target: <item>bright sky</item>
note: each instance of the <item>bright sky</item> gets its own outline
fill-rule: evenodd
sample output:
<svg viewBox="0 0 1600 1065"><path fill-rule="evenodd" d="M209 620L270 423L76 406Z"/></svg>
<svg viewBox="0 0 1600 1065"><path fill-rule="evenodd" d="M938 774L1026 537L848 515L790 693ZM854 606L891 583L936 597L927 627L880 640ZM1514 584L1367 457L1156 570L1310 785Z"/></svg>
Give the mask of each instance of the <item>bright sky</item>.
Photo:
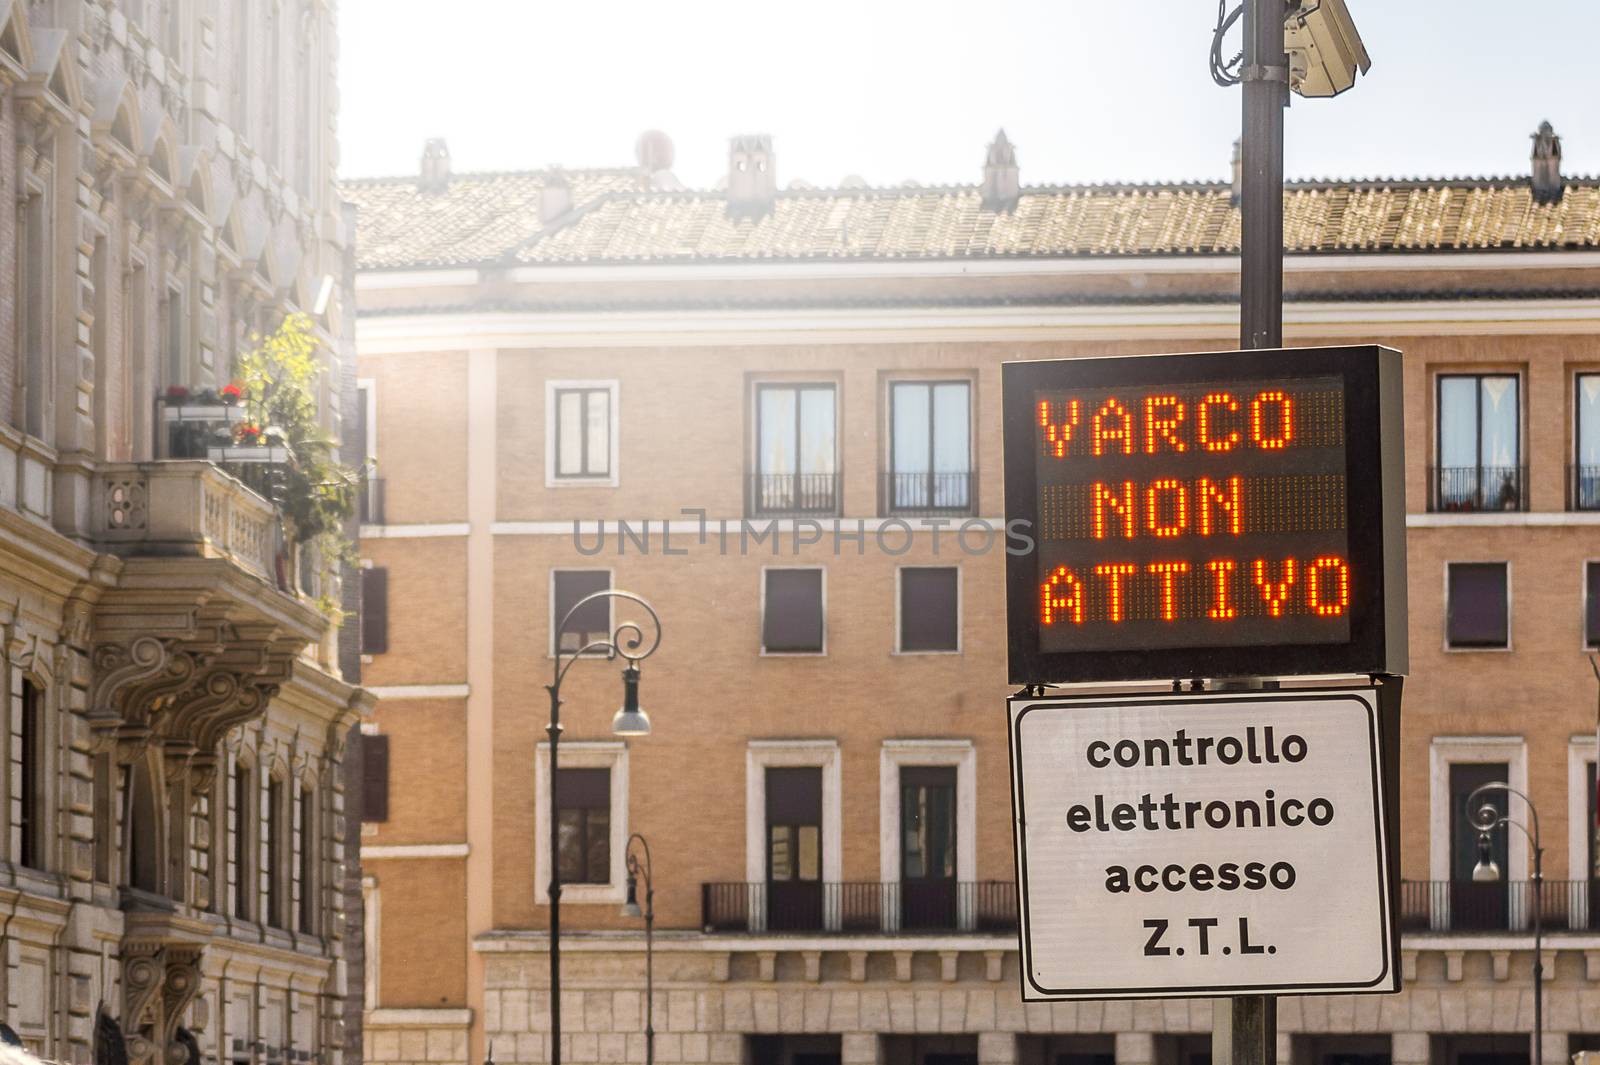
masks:
<svg viewBox="0 0 1600 1065"><path fill-rule="evenodd" d="M414 174L425 137L447 137L456 170L631 165L638 132L662 128L676 143L676 174L691 186L709 186L724 173L729 135L758 131L774 135L780 186L795 178L828 185L853 172L876 184L976 182L987 142L1002 125L1016 145L1024 183L1224 178L1239 125L1239 91L1214 87L1206 63L1215 0L450 0L344 0L341 4L341 175ZM1525 174L1533 128L1548 118L1563 138L1566 174L1600 174L1600 4L1590 0L1347 0L1373 61L1372 73L1336 100L1296 101L1288 116L1289 177Z"/></svg>

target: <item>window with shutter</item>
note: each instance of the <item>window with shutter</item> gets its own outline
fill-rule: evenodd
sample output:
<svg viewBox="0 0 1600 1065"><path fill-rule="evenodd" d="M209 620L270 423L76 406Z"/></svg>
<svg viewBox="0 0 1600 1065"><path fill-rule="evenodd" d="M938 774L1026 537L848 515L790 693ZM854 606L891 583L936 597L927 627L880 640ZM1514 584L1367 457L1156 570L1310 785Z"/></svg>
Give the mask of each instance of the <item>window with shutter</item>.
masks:
<svg viewBox="0 0 1600 1065"><path fill-rule="evenodd" d="M825 626L823 600L823 571L819 569L772 569L764 572L764 605L762 627L762 646L765 653L823 653Z"/></svg>
<svg viewBox="0 0 1600 1065"><path fill-rule="evenodd" d="M610 842L610 770L603 768L558 769L559 806L557 821L560 880L565 883L608 883L611 875Z"/></svg>
<svg viewBox="0 0 1600 1065"><path fill-rule="evenodd" d="M953 652L959 650L958 574L956 567L908 567L900 569L899 650L904 653L931 652Z"/></svg>
<svg viewBox="0 0 1600 1065"><path fill-rule="evenodd" d="M388 649L388 626L387 619L388 597L388 569L381 567L362 568L362 600L360 620L361 644L361 653L372 655L386 653Z"/></svg>
<svg viewBox="0 0 1600 1065"><path fill-rule="evenodd" d="M1509 604L1507 563L1449 563L1448 568L1447 620L1447 642L1451 648L1504 648L1509 646Z"/></svg>
<svg viewBox="0 0 1600 1065"><path fill-rule="evenodd" d="M361 818L363 822L383 822L388 820L389 794L389 739L387 735L362 733L360 758L362 771Z"/></svg>
<svg viewBox="0 0 1600 1065"><path fill-rule="evenodd" d="M611 600L601 599L586 604L569 618L568 614L579 601L592 594L611 588L611 573L605 570L558 570L553 573L552 588L552 632L566 618L566 626L561 629L559 646L562 651L575 651L591 642L608 639L611 628Z"/></svg>

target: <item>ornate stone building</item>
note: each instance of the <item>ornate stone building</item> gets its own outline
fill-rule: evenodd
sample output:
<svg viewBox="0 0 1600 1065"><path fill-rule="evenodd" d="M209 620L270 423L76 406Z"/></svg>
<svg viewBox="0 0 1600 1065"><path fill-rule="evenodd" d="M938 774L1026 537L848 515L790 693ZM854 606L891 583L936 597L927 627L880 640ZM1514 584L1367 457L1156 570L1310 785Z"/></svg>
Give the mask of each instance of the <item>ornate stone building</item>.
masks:
<svg viewBox="0 0 1600 1065"><path fill-rule="evenodd" d="M418 176L346 183L361 211L358 348L388 506L363 533L362 552L390 600L363 675L384 697L371 724L394 787L362 832L369 895L367 1057L378 1062L544 1062L550 1048L547 694L556 646L577 647L638 613L582 610L561 634L557 622L583 594L606 587L638 592L658 608L666 633L641 677L651 736L615 738L619 662L577 661L562 687L563 1061L646 1061L643 923L624 913L629 833L647 837L654 862L655 1061L742 1065L1205 1065L1213 1013L1207 1001L1028 1004L1020 1002L1007 746L1004 557L991 531L1003 520L999 371L1007 360L1234 348L1238 334L1239 218L1228 180L1162 185L1024 186L1015 148L997 137L978 183L944 187L783 184L770 138L734 140L725 188L689 191L670 174L671 143L647 134L635 168L454 175L436 146ZM1286 334L1291 344L1386 343L1404 351L1410 656L1401 747L1403 994L1280 999L1278 1059L1288 1065L1529 1065L1532 1016L1531 856L1520 835L1494 842L1508 883L1473 883L1476 838L1462 805L1476 783L1503 778L1534 796L1544 831L1545 1062L1600 1048L1600 890L1593 845L1595 681L1585 657L1600 641L1600 181L1561 175L1559 141L1542 130L1524 177L1291 182L1285 189Z"/></svg>
<svg viewBox="0 0 1600 1065"><path fill-rule="evenodd" d="M16 207L0 213L0 654L5 700L0 815L0 1019L41 1056L72 1062L340 1062L343 1051L343 791L338 773L347 733L371 699L338 669L338 629L317 600L337 596L339 576L287 540L277 507L218 464L188 433L230 415L217 400L252 332L272 330L291 310L310 314L325 368L320 408L326 428L338 432L344 238L333 176L334 6L326 0L17 0L0 4L0 183Z"/></svg>

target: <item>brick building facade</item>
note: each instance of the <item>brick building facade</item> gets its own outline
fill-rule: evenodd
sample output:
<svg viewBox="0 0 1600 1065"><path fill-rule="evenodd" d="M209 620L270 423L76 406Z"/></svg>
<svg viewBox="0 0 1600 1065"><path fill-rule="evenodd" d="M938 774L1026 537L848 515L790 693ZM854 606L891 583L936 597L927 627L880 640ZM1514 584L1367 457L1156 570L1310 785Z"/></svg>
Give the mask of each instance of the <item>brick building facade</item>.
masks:
<svg viewBox="0 0 1600 1065"><path fill-rule="evenodd" d="M316 0L34 0L0 6L0 173L16 207L0 213L0 487L0 619L4 673L4 886L0 888L0 1021L42 1057L69 1062L338 1062L344 1057L343 791L338 772L346 735L371 699L338 670L337 627L315 602L338 587L338 573L287 539L278 509L188 435L229 417L214 393L232 378L237 354L293 310L309 314L328 370L341 359L338 287L345 247L333 174L333 4ZM340 429L337 374L326 374L319 409L328 430Z"/></svg>
<svg viewBox="0 0 1600 1065"><path fill-rule="evenodd" d="M548 1056L546 702L559 614L588 589L627 588L659 609L666 635L642 675L653 735L624 741L610 735L619 662L579 661L564 686L562 844L565 1061L644 1061L643 938L639 921L621 915L629 833L649 839L656 887L655 1048L660 1061L1195 1065L1209 1056L1210 1004L1200 1001L1024 1005L1019 1001L1006 743L1003 553L963 522L1002 519L999 377L1004 360L1232 348L1237 332L1238 215L1228 184L1019 188L1014 149L997 139L978 187L779 188L769 139L736 139L725 189L690 192L670 174L670 142L642 137L637 169L450 175L443 145L430 146L422 176L346 183L360 210L358 364L387 506L363 531L363 563L388 599L365 668L382 701L368 730L382 762L366 781L387 808L362 827L370 949L366 1049L372 1061L541 1062ZM1592 836L1595 683L1584 654L1600 637L1595 468L1600 462L1600 183L1541 179L1292 182L1285 190L1289 343L1383 342L1405 352L1411 676L1402 739L1403 994L1281 1000L1280 1058L1299 1063L1526 1063L1532 1012L1527 848L1503 851L1509 889L1469 884L1473 841L1451 812L1479 780L1506 778L1538 802L1546 844L1547 1063L1600 1044L1600 943ZM638 616L621 606L578 621L583 634Z"/></svg>

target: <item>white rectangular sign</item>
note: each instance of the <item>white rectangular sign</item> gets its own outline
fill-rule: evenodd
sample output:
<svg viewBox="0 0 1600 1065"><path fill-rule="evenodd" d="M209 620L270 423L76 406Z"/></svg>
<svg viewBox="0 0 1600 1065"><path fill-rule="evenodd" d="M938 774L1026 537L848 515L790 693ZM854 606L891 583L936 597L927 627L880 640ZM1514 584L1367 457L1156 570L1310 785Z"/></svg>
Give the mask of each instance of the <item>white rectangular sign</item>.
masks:
<svg viewBox="0 0 1600 1065"><path fill-rule="evenodd" d="M1017 864L1021 895L1022 993L1027 1000L1397 991L1376 688L1063 698L1014 698L1009 707Z"/></svg>

